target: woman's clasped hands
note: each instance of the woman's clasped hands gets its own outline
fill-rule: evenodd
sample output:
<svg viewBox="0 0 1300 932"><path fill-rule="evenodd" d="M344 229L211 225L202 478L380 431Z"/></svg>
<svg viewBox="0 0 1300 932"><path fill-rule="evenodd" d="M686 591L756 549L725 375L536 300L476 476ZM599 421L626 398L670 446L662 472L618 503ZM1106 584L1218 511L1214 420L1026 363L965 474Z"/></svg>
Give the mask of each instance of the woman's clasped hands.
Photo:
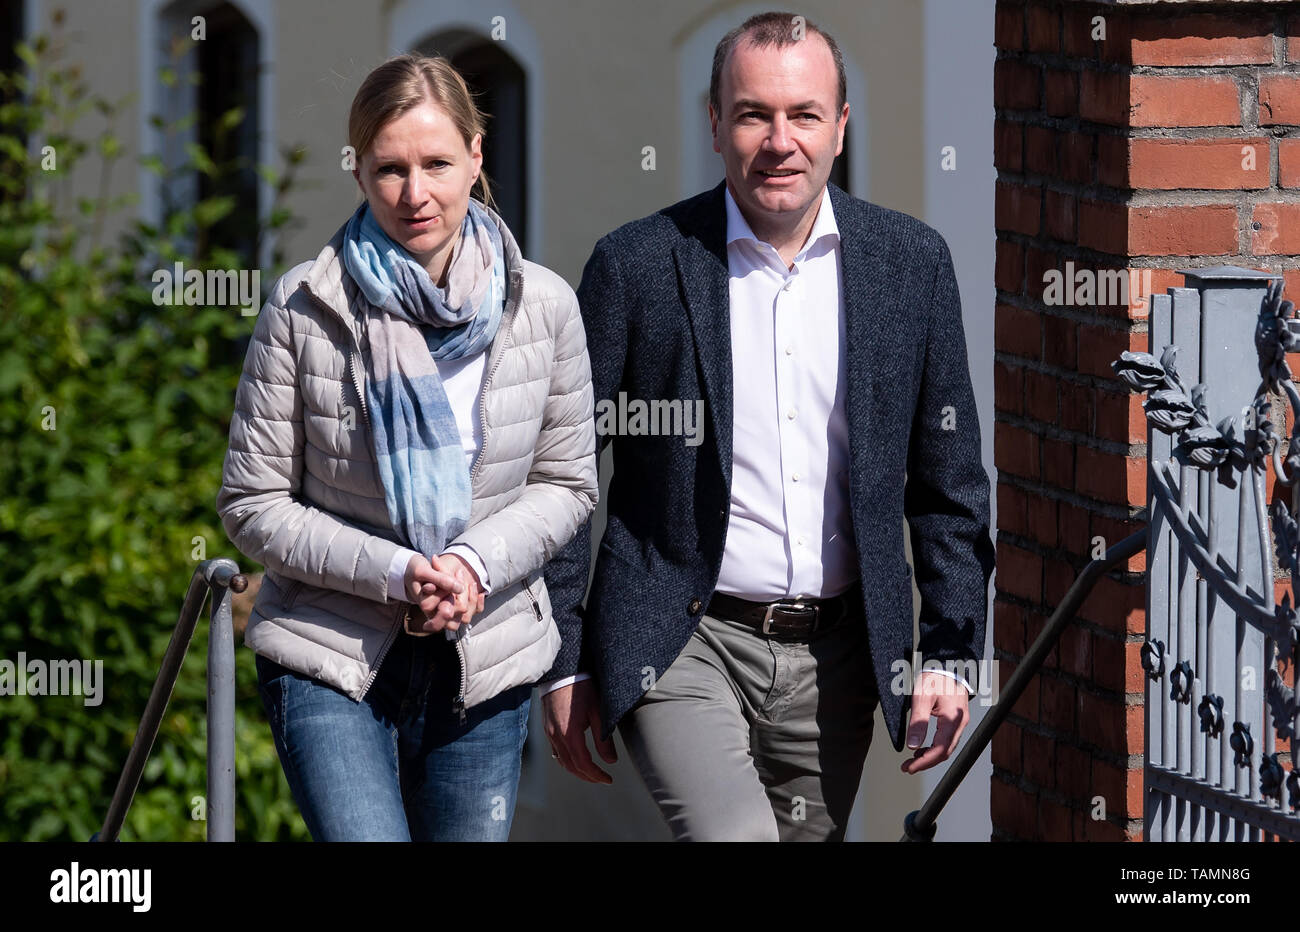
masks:
<svg viewBox="0 0 1300 932"><path fill-rule="evenodd" d="M474 570L460 557L452 552L428 559L416 553L407 564L405 587L408 598L418 606L425 616L425 620L419 631L431 633L445 629L456 631L462 624L469 625L475 615L484 610L484 596L479 579Z"/></svg>

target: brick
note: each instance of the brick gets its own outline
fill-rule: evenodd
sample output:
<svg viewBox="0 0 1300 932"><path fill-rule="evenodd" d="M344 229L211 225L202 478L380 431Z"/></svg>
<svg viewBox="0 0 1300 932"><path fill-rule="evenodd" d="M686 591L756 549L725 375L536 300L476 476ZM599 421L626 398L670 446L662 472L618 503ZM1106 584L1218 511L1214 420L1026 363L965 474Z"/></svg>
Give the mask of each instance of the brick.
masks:
<svg viewBox="0 0 1300 932"><path fill-rule="evenodd" d="M1093 539L1102 537L1101 546L1107 549L1121 542L1134 533L1145 529L1146 524L1132 519L1126 520L1119 520L1099 514L1091 514L1089 533L1089 545L1091 549ZM1141 550L1129 559L1120 567L1130 572L1140 573L1146 570L1145 550ZM1089 557L1094 556L1090 550Z"/></svg>
<svg viewBox="0 0 1300 932"><path fill-rule="evenodd" d="M1030 533L1033 539L1046 548L1051 549L1056 547L1058 532L1056 511L1057 501L1038 495L1029 495L1027 499L1027 517Z"/></svg>
<svg viewBox="0 0 1300 932"><path fill-rule="evenodd" d="M1044 105L1048 116L1060 117L1077 115L1079 106L1079 72L1051 69L1044 72Z"/></svg>
<svg viewBox="0 0 1300 932"><path fill-rule="evenodd" d="M1074 382L1062 382L1061 389L1060 418L1059 425L1062 429L1086 434L1091 433L1093 420L1093 390L1087 385Z"/></svg>
<svg viewBox="0 0 1300 932"><path fill-rule="evenodd" d="M1126 692L1126 655L1124 641L1115 635L1099 635L1094 639L1093 648L1094 656L1093 681L1099 688L1122 694Z"/></svg>
<svg viewBox="0 0 1300 932"><path fill-rule="evenodd" d="M995 308L995 346L998 351L1035 360L1040 359L1042 352L1042 316L1035 312L1003 303L996 303Z"/></svg>
<svg viewBox="0 0 1300 932"><path fill-rule="evenodd" d="M1055 175L1057 171L1056 133L1048 128L1029 125L1025 129L1025 167L1028 172L1038 174Z"/></svg>
<svg viewBox="0 0 1300 932"><path fill-rule="evenodd" d="M1075 729L1076 693L1075 687L1067 681L1054 676L1044 676L1040 685L1040 723L1062 733L1073 733Z"/></svg>
<svg viewBox="0 0 1300 932"><path fill-rule="evenodd" d="M998 592L1036 603L1041 600L1042 588L1042 556L1005 542L999 539L996 546Z"/></svg>
<svg viewBox="0 0 1300 932"><path fill-rule="evenodd" d="M1060 254L1053 249L1042 249L1035 246L1028 246L1026 253L1026 296L1034 300L1043 300L1049 272L1060 270L1062 260Z"/></svg>
<svg viewBox="0 0 1300 932"><path fill-rule="evenodd" d="M998 181L996 185L995 198L995 228L1035 236L1040 232L1041 190L1038 186L1031 186Z"/></svg>
<svg viewBox="0 0 1300 932"><path fill-rule="evenodd" d="M1059 154L1060 164L1060 174L1062 179L1088 185L1093 181L1095 159L1094 155L1095 145L1095 138L1093 134L1077 132L1067 132L1064 137Z"/></svg>
<svg viewBox="0 0 1300 932"><path fill-rule="evenodd" d="M1273 59L1272 15L1248 15L1235 10L1228 14L1193 14L1129 17L1119 21L1119 41L1103 51L1103 57L1134 65L1179 66L1212 66L1271 63Z"/></svg>
<svg viewBox="0 0 1300 932"><path fill-rule="evenodd" d="M1300 125L1300 75L1289 73L1262 75L1259 80L1257 120L1261 126L1278 125Z"/></svg>
<svg viewBox="0 0 1300 932"><path fill-rule="evenodd" d="M1281 188L1300 188L1300 139L1279 139L1278 144L1279 166L1278 183Z"/></svg>
<svg viewBox="0 0 1300 932"><path fill-rule="evenodd" d="M1041 72L1037 66L1006 58L996 60L994 67L994 99L995 107L1017 110L1039 110L1041 98L1040 90Z"/></svg>
<svg viewBox="0 0 1300 932"><path fill-rule="evenodd" d="M1091 20L1096 11L1076 8L1071 4L1066 4L1063 14L1063 45L1065 56L1094 60L1098 57L1097 42L1093 37L1093 28Z"/></svg>
<svg viewBox="0 0 1300 932"><path fill-rule="evenodd" d="M1027 11L1028 50L1035 52L1055 53L1059 51L1061 46L1060 31L1061 27L1059 10L1050 9L1038 4L1032 4Z"/></svg>
<svg viewBox="0 0 1300 932"><path fill-rule="evenodd" d="M1286 61L1291 62L1300 61L1300 15L1292 15L1287 18L1286 27Z"/></svg>
<svg viewBox="0 0 1300 932"><path fill-rule="evenodd" d="M1011 714L1031 722L1036 722L1038 711L1039 676L1033 676L1027 681L1022 692L1012 705ZM999 683L1008 684L1015 670L1015 665L1006 660L999 660Z"/></svg>
<svg viewBox="0 0 1300 932"><path fill-rule="evenodd" d="M1050 799L1039 798L1039 816L1037 841L1046 842L1073 842L1074 811Z"/></svg>
<svg viewBox="0 0 1300 932"><path fill-rule="evenodd" d="M1045 193L1045 232L1051 239L1071 243L1075 242L1077 223L1077 201L1073 195L1048 189Z"/></svg>
<svg viewBox="0 0 1300 932"><path fill-rule="evenodd" d="M1011 172L1018 173L1023 170L1024 124L1001 119L995 120L994 138L994 163L996 168Z"/></svg>
<svg viewBox="0 0 1300 932"><path fill-rule="evenodd" d="M1025 608L1002 600L994 600L994 645L998 649L1010 652L1022 657L1025 648L1024 633L1024 622ZM1002 511L999 505L999 517Z"/></svg>
<svg viewBox="0 0 1300 932"><path fill-rule="evenodd" d="M1079 610L1079 617L1095 623L1102 629L1124 636L1140 634L1144 631L1145 619L1145 587L1137 583L1120 582L1107 575L1099 578ZM1097 672L1096 654L1094 652L1094 677Z"/></svg>
<svg viewBox="0 0 1300 932"><path fill-rule="evenodd" d="M1225 75L1203 76L1186 76L1132 75L1129 80L1129 125L1135 127L1174 127L1237 126L1241 124L1241 111L1238 85L1233 78Z"/></svg>
<svg viewBox="0 0 1300 932"><path fill-rule="evenodd" d="M1029 840L1037 833L1037 801L1035 796L1024 792L1017 787L995 776L990 783L990 812L993 831L1001 832L1020 840Z"/></svg>
<svg viewBox="0 0 1300 932"><path fill-rule="evenodd" d="M1060 546L1072 553L1083 554L1084 546L1089 538L1089 524L1090 514L1088 510L1065 502L1061 502L1058 513L1061 526L1059 536Z"/></svg>
<svg viewBox="0 0 1300 932"><path fill-rule="evenodd" d="M1201 256L1232 255L1238 251L1237 211L1233 204L1219 205L1157 207L1151 206L1129 208L1127 212L1127 255L1142 255Z"/></svg>
<svg viewBox="0 0 1300 932"><path fill-rule="evenodd" d="M1048 616L1038 611L1028 610L1025 617L1026 625L1026 653L1029 652L1042 634L1048 620ZM1054 670L1058 667L1058 644L1052 643L1043 661L1041 669ZM1045 560L1045 570L1060 562L1049 558ZM1041 678L1035 674L1033 682L1038 686L1041 693ZM1036 707L1034 713L1036 721L1038 712Z"/></svg>
<svg viewBox="0 0 1300 932"><path fill-rule="evenodd" d="M994 367L995 409L1018 415L1022 414L1024 401L1024 370L1018 366L1011 366L995 359Z"/></svg>
<svg viewBox="0 0 1300 932"><path fill-rule="evenodd" d="M1300 204L1266 202L1254 205L1252 216L1251 251L1254 255L1287 255L1300 254L1300 227L1296 227L1300 219Z"/></svg>
<svg viewBox="0 0 1300 932"><path fill-rule="evenodd" d="M1114 126L1124 126L1128 124L1129 104L1128 75L1117 72L1103 72L1092 69L1085 69L1080 74L1080 101L1079 114L1082 119Z"/></svg>
<svg viewBox="0 0 1300 932"><path fill-rule="evenodd" d="M1097 695L1080 690L1077 694L1077 719L1079 723L1079 736L1083 742L1113 754L1125 754L1127 745L1126 732L1126 711L1123 702L1119 700L1104 699ZM1108 815L1112 804L1108 801L1107 805Z"/></svg>
<svg viewBox="0 0 1300 932"><path fill-rule="evenodd" d="M995 44L999 49L1012 50L1021 50L1025 48L1025 11L1023 5L1000 0L997 5L995 15Z"/></svg>
<svg viewBox="0 0 1300 932"><path fill-rule="evenodd" d="M994 733L991 745L991 760L994 767L1003 769L1014 775L1019 775L1022 770L1022 753L1021 730L1015 723L1004 722Z"/></svg>
<svg viewBox="0 0 1300 932"><path fill-rule="evenodd" d="M1045 563L1045 603L1052 606L1060 605L1079 574L1071 563L1063 559L1053 559ZM1081 539L1077 537L1069 538L1062 537L1058 548L1074 554L1082 553ZM1054 657L1053 666L1057 662Z"/></svg>
<svg viewBox="0 0 1300 932"><path fill-rule="evenodd" d="M1126 328L1118 329L1080 322L1077 329L1078 347L1078 362L1077 371L1081 374L1094 375L1112 379L1116 378L1110 362L1118 359L1125 351L1137 351L1137 343L1145 337Z"/></svg>
<svg viewBox="0 0 1300 932"><path fill-rule="evenodd" d="M1044 345L1043 358L1048 364L1061 367L1072 371L1076 369L1077 357L1076 321L1051 315L1043 315L1042 320L1044 331Z"/></svg>
<svg viewBox="0 0 1300 932"><path fill-rule="evenodd" d="M1024 276L1025 264L1024 249L1022 245L999 238L995 247L995 284L998 289L1013 294L1021 294L1024 287Z"/></svg>
<svg viewBox="0 0 1300 932"><path fill-rule="evenodd" d="M1056 425L1059 396L1057 380L1054 376L1040 372L1029 370L1024 373L1025 405L1025 414L1029 417L1050 425Z"/></svg>
<svg viewBox="0 0 1300 932"><path fill-rule="evenodd" d="M1076 491L1086 496L1108 503L1142 505L1145 501L1145 458L1101 451L1090 447L1079 446L1077 451L1078 481Z"/></svg>
<svg viewBox="0 0 1300 932"><path fill-rule="evenodd" d="M1185 189L1236 190L1265 188L1269 186L1269 141L1261 136L1237 139L1133 139L1128 141L1128 183L1132 188L1165 190Z"/></svg>
<svg viewBox="0 0 1300 932"><path fill-rule="evenodd" d="M1107 816L1119 815L1127 819L1141 818L1143 814L1143 773L1140 768L1128 769L1122 765L1095 758L1091 762L1093 794L1104 796Z"/></svg>
<svg viewBox="0 0 1300 932"><path fill-rule="evenodd" d="M1048 438L1042 439L1043 482L1061 489L1070 490L1074 488L1075 474L1074 443Z"/></svg>
<svg viewBox="0 0 1300 932"><path fill-rule="evenodd" d="M1149 319L1150 313L1149 295L1165 295L1169 287L1184 287L1185 277L1173 269L1155 268L1148 269L1144 268L1139 271L1138 288L1130 290L1129 303L1126 309L1129 320Z"/></svg>
<svg viewBox="0 0 1300 932"><path fill-rule="evenodd" d="M1082 199L1078 203L1078 245L1104 252L1123 255L1127 254L1128 234L1128 211L1123 204Z"/></svg>
<svg viewBox="0 0 1300 932"><path fill-rule="evenodd" d="M1091 755L1072 745L1058 741L1056 748L1056 786L1059 792L1083 804L1088 799L1091 779Z"/></svg>
<svg viewBox="0 0 1300 932"><path fill-rule="evenodd" d="M1084 679L1089 678L1092 674L1092 658L1093 636L1090 629L1074 622L1064 628L1058 643L1059 667L1062 672Z"/></svg>
<svg viewBox="0 0 1300 932"><path fill-rule="evenodd" d="M1041 789L1050 789L1055 787L1055 766L1054 743L1049 737L1025 730L1022 735L1024 777L1029 781Z"/></svg>
<svg viewBox="0 0 1300 932"><path fill-rule="evenodd" d="M1097 182L1106 186L1125 190L1129 189L1128 154L1129 139L1125 136L1116 134L1104 134L1097 137Z"/></svg>

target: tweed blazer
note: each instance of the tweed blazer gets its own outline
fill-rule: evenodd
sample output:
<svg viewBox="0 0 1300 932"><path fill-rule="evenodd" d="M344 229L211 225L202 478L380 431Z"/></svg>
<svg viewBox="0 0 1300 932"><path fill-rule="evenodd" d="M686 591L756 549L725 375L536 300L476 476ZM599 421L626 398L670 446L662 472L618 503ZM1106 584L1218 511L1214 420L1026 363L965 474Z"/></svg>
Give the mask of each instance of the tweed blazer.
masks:
<svg viewBox="0 0 1300 932"><path fill-rule="evenodd" d="M584 603L592 557L589 523L547 567L545 574L562 636L561 652L545 680L584 671L596 678L605 735L676 658L704 614L719 576L728 521L732 465L732 371L724 184L624 226L600 239L585 268L578 294L592 361L595 403L616 398L705 400L703 441L694 447L671 435L619 436L612 441L613 474L608 493L608 521L595 553L594 574ZM990 482L982 463L979 421L971 385L958 290L950 252L940 233L909 215L852 197L831 184L831 202L840 232L847 368L846 416L850 435L849 483L852 519L875 681L891 742L902 751L911 691L898 689L902 660L915 676L914 649L924 661L977 660L982 652L994 552L989 529ZM913 644L913 578L920 593L919 639ZM902 536L906 518L915 569L907 562Z"/></svg>
<svg viewBox="0 0 1300 932"><path fill-rule="evenodd" d="M229 538L244 555L265 565L266 573L245 633L245 645L284 666L319 679L359 701L366 694L408 614L420 618L418 607L388 598L388 566L401 544L387 512L366 402L368 343L363 311L365 299L339 259L345 224L314 260L297 265L278 279L257 321L236 395L217 509ZM472 505L468 528L452 542L469 544L483 560L492 590L481 614L455 637L462 672L457 707L470 708L517 684L534 682L551 666L561 644L541 568L590 515L597 501L593 400L583 326L574 293L560 276L523 258L507 226L490 211L502 235L508 281L507 305L489 353L481 397L482 443L471 472Z"/></svg>

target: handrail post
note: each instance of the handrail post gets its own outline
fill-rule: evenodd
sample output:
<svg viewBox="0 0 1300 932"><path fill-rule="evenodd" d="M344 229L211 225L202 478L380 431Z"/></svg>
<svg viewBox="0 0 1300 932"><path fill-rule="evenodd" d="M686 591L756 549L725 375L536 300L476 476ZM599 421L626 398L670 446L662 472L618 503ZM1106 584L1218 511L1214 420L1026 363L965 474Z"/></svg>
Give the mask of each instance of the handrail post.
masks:
<svg viewBox="0 0 1300 932"><path fill-rule="evenodd" d="M216 559L205 563L205 575L213 591L207 673L207 838L208 842L230 842L235 840L234 816L235 660L230 590L233 579L243 580L235 563L228 559Z"/></svg>

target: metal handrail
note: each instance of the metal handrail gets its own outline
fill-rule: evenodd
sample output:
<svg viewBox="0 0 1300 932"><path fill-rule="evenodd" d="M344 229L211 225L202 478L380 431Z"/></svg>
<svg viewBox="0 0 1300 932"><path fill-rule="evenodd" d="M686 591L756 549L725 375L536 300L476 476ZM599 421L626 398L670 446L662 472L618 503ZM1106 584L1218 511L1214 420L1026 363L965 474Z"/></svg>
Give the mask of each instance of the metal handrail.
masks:
<svg viewBox="0 0 1300 932"><path fill-rule="evenodd" d="M116 841L136 792L146 762L156 737L209 590L213 593L207 669L207 786L206 819L208 841L234 841L234 690L235 678L233 626L229 592L244 592L249 582L232 559L216 558L201 562L192 576L183 605L107 813L103 826L90 840L107 842Z"/></svg>
<svg viewBox="0 0 1300 932"><path fill-rule="evenodd" d="M991 741L994 733L1040 668L1063 631L1074 619L1079 608L1089 595L1097 580L1117 564L1146 549L1149 529L1145 527L1107 550L1105 555L1088 563L1081 572L1013 673L990 713L983 718L960 750L921 808L907 814L901 842L932 841L937 829L937 817L963 779Z"/></svg>

